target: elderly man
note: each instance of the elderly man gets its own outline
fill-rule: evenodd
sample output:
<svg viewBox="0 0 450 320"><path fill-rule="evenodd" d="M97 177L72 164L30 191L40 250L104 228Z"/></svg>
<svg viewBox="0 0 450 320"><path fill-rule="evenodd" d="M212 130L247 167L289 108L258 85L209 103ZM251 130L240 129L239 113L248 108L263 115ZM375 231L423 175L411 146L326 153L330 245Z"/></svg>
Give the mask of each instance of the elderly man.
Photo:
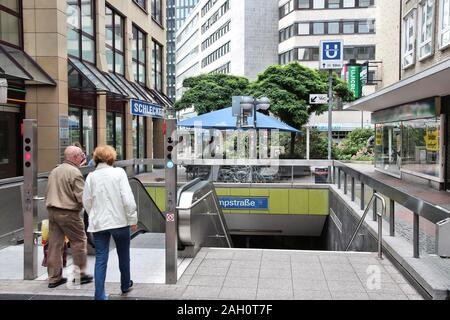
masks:
<svg viewBox="0 0 450 320"><path fill-rule="evenodd" d="M65 235L69 239L72 251L74 265L79 268L81 279L81 284L89 283L93 281L93 277L85 273L87 262L87 238L84 223L80 213L82 209L82 199L84 188L84 180L79 168L86 163L86 158L83 152L79 147L72 146L65 149L65 160L63 164L55 168L49 176L46 197L46 204L49 215L49 238L48 261L49 288L55 288L67 282L67 278L62 278L63 262L62 255L64 247Z"/></svg>

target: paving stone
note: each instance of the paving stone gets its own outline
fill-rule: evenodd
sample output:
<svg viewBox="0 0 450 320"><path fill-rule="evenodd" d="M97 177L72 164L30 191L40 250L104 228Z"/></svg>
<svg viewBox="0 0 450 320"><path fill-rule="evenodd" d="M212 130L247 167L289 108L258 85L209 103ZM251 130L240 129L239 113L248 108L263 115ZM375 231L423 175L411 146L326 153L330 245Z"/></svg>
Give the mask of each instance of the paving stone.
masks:
<svg viewBox="0 0 450 320"><path fill-rule="evenodd" d="M262 269L266 268L271 269L282 269L291 270L291 263L289 262L278 262L270 260L263 260L261 263L260 268Z"/></svg>
<svg viewBox="0 0 450 320"><path fill-rule="evenodd" d="M209 259L211 260L204 260L200 265L200 267L213 268L226 268L230 267L231 263L231 260L213 259Z"/></svg>
<svg viewBox="0 0 450 320"><path fill-rule="evenodd" d="M405 277L401 274L399 273L397 274L393 273L395 274L390 274L390 276L393 280L395 282L398 284L407 284L408 282Z"/></svg>
<svg viewBox="0 0 450 320"><path fill-rule="evenodd" d="M330 300L333 298L332 297L329 291L325 291L299 290L294 290L294 299L297 300Z"/></svg>
<svg viewBox="0 0 450 320"><path fill-rule="evenodd" d="M294 290L305 291L311 291L309 290L316 291L329 291L329 288L327 282L323 281L311 280L297 279L293 279L293 284Z"/></svg>
<svg viewBox="0 0 450 320"><path fill-rule="evenodd" d="M264 251L263 253L262 260L265 261L271 261L286 262L290 262L291 260L290 254L277 252Z"/></svg>
<svg viewBox="0 0 450 320"><path fill-rule="evenodd" d="M258 269L237 268L232 268L234 267L230 268L228 272L227 277L233 277L242 278L253 277L258 278L260 270Z"/></svg>
<svg viewBox="0 0 450 320"><path fill-rule="evenodd" d="M410 295L418 295L418 294L417 290L410 285L408 284L399 284L400 289L404 292L403 293L409 296Z"/></svg>
<svg viewBox="0 0 450 320"><path fill-rule="evenodd" d="M408 300L408 298L407 296L402 294L400 295L391 294L377 293L368 293L370 299L373 300Z"/></svg>
<svg viewBox="0 0 450 320"><path fill-rule="evenodd" d="M332 293L335 292L351 292L355 293L357 292L361 292L365 293L366 291L360 281L327 281L327 282L329 289Z"/></svg>
<svg viewBox="0 0 450 320"><path fill-rule="evenodd" d="M252 300L256 299L257 292L257 288L231 288L223 287L219 295L220 300L221 299L243 300Z"/></svg>
<svg viewBox="0 0 450 320"><path fill-rule="evenodd" d="M227 277L224 282L223 287L234 288L254 288L256 289L258 285L258 278L256 277L241 278L233 277Z"/></svg>
<svg viewBox="0 0 450 320"><path fill-rule="evenodd" d="M331 293L333 300L370 300L369 296L367 293L361 292L352 292L332 291Z"/></svg>
<svg viewBox="0 0 450 320"><path fill-rule="evenodd" d="M322 270L322 265L319 263L309 263L295 262L291 262L291 265L292 269L301 270Z"/></svg>
<svg viewBox="0 0 450 320"><path fill-rule="evenodd" d="M235 252L222 251L218 251L216 252L208 252L208 253L205 258L207 260L218 259L220 260L233 259L234 253Z"/></svg>
<svg viewBox="0 0 450 320"><path fill-rule="evenodd" d="M261 261L262 257L262 252L249 252L245 251L243 252L236 252L233 257L233 260L248 261Z"/></svg>
<svg viewBox="0 0 450 320"><path fill-rule="evenodd" d="M193 276L193 274L183 274L183 276L178 280L177 284L182 285L188 285L191 280Z"/></svg>
<svg viewBox="0 0 450 320"><path fill-rule="evenodd" d="M313 263L320 264L319 256L309 256L293 254L292 256L291 254L291 262L294 263L298 262L299 263L310 263L315 264Z"/></svg>
<svg viewBox="0 0 450 320"><path fill-rule="evenodd" d="M217 287L221 287L223 284L225 277L223 276L208 276L194 275L189 284L189 286L198 286Z"/></svg>
<svg viewBox="0 0 450 320"><path fill-rule="evenodd" d="M266 289L258 288L257 294L257 298L255 299L262 300L293 300L294 298L293 291L291 290L284 290L270 289Z"/></svg>
<svg viewBox="0 0 450 320"><path fill-rule="evenodd" d="M292 274L290 269L275 269L265 268L261 268L259 276L261 278L275 278L286 279L290 279L292 278Z"/></svg>
<svg viewBox="0 0 450 320"><path fill-rule="evenodd" d="M183 293L182 298L185 299L217 299L222 288L218 287L198 286L188 286L185 292Z"/></svg>
<svg viewBox="0 0 450 320"><path fill-rule="evenodd" d="M326 280L329 281L334 281L332 280L339 281L351 281L355 282L359 281L359 277L354 273L348 272L340 272L334 271L336 272L324 272Z"/></svg>
<svg viewBox="0 0 450 320"><path fill-rule="evenodd" d="M320 280L325 281L326 279L324 273L321 271L315 271L317 270L309 271L298 271L294 269L293 271L292 269L292 276L294 280L297 279L316 280Z"/></svg>
<svg viewBox="0 0 450 320"><path fill-rule="evenodd" d="M195 275L214 276L226 276L227 272L228 272L229 268L219 268L199 267L196 272Z"/></svg>
<svg viewBox="0 0 450 320"><path fill-rule="evenodd" d="M291 290L292 292L292 285L293 287L292 280L290 279L270 278L260 278L258 282L258 288L263 289L285 290Z"/></svg>
<svg viewBox="0 0 450 320"><path fill-rule="evenodd" d="M326 264L328 265L323 265L322 268L324 272L345 272L354 273L355 271L351 265L349 264Z"/></svg>
<svg viewBox="0 0 450 320"><path fill-rule="evenodd" d="M349 261L347 257L345 256L338 256L332 255L334 256L320 256L319 258L322 264L322 266L334 264L349 264Z"/></svg>
<svg viewBox="0 0 450 320"><path fill-rule="evenodd" d="M241 260L233 260L231 263L231 268L252 268L259 269L261 265L261 261L257 260L245 260L247 261Z"/></svg>
<svg viewBox="0 0 450 320"><path fill-rule="evenodd" d="M411 300L424 300L424 298L420 295L416 294L414 295L407 295L408 299Z"/></svg>

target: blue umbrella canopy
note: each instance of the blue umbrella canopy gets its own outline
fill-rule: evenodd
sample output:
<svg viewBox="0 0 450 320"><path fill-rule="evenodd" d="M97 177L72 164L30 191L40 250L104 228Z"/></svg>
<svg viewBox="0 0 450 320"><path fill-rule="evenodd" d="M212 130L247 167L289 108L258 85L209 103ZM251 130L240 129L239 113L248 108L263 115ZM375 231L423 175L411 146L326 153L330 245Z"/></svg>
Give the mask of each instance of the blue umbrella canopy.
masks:
<svg viewBox="0 0 450 320"><path fill-rule="evenodd" d="M237 129L236 124L236 118L232 116L232 107L227 108L212 112L179 122L177 127L185 127L187 128L200 127L204 129L209 129L228 130ZM298 132L300 131L276 119L258 112L257 117L257 129L276 130L287 132ZM249 116L248 121L249 125L253 123L253 118Z"/></svg>

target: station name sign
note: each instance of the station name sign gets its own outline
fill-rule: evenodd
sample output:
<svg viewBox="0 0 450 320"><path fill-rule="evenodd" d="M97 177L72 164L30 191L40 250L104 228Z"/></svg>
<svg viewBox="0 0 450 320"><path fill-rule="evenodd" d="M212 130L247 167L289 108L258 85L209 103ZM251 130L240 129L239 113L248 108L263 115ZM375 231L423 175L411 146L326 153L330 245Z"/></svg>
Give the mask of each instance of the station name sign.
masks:
<svg viewBox="0 0 450 320"><path fill-rule="evenodd" d="M131 110L131 114L137 116L141 116L155 118L164 118L164 108L160 106L155 104L151 104L143 101L131 99L130 102Z"/></svg>
<svg viewBox="0 0 450 320"><path fill-rule="evenodd" d="M245 210L269 210L269 198L259 198L237 197L219 197L220 207L225 210L240 210L238 209Z"/></svg>

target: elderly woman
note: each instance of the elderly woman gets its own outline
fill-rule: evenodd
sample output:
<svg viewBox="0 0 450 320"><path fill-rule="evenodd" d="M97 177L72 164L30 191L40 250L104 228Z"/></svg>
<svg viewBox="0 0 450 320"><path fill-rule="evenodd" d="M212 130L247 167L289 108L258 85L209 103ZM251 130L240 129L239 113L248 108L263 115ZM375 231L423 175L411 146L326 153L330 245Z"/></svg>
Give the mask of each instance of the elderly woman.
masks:
<svg viewBox="0 0 450 320"><path fill-rule="evenodd" d="M136 232L138 219L136 209L136 203L126 174L123 169L113 167L117 157L116 151L111 146L101 146L94 151L94 160L97 165L96 170L87 176L83 197L83 204L89 216L89 232L93 233L94 237L96 254L95 273L95 300L107 300L105 289L105 282L109 253L110 237L114 239L116 245L121 275L121 289L124 294L130 291L133 284L130 277L130 230Z"/></svg>

